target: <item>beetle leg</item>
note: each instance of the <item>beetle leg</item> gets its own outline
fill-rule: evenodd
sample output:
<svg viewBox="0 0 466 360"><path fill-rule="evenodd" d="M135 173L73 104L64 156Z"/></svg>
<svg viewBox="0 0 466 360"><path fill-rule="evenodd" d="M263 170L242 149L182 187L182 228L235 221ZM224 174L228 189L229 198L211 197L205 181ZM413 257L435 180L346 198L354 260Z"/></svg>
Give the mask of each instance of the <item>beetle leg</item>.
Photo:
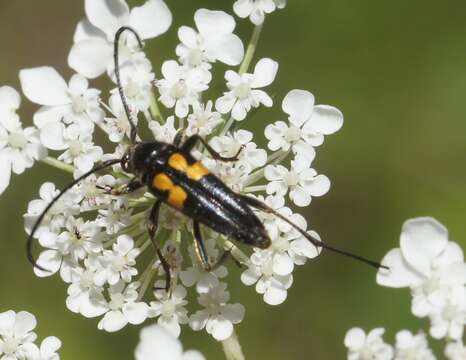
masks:
<svg viewBox="0 0 466 360"><path fill-rule="evenodd" d="M230 257L231 253L231 249L224 251L220 258L216 263L212 265L210 264L202 235L199 224L196 220L193 224L194 239L195 237L194 247L196 255L201 265L205 271L210 272L215 271L219 267Z"/></svg>
<svg viewBox="0 0 466 360"><path fill-rule="evenodd" d="M230 162L237 161L240 154L244 147L243 144L240 148L236 154L232 157L223 157L209 145L205 139L198 135L191 135L185 142L181 147L181 150L188 153L195 147L198 142L201 142L206 149L212 157L213 159L222 161L226 162Z"/></svg>
<svg viewBox="0 0 466 360"><path fill-rule="evenodd" d="M105 191L106 194L113 195L122 195L130 193L135 191L143 187L144 186L138 179L134 178L130 181L131 182L116 187L106 186L102 186L96 185L96 188L100 189Z"/></svg>
<svg viewBox="0 0 466 360"><path fill-rule="evenodd" d="M193 222L194 243L194 247L196 255L200 263L204 270L209 272L213 270L209 262L207 253L205 247L205 246L200 229L199 223L196 221Z"/></svg>
<svg viewBox="0 0 466 360"><path fill-rule="evenodd" d="M154 288L154 290L158 290L163 289L168 292L171 286L171 274L170 265L164 257L156 241L155 236L157 230L158 224L159 213L161 204L161 200L157 200L153 206L150 214L148 224L147 226L150 239L155 248L157 254L161 262L163 268L165 272L165 288Z"/></svg>

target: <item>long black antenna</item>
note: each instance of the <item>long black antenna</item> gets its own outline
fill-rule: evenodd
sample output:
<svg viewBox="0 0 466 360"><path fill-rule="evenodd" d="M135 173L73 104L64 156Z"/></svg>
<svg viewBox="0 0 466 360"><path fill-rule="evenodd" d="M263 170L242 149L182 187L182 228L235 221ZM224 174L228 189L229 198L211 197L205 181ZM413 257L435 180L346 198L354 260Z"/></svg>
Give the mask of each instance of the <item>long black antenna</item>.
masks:
<svg viewBox="0 0 466 360"><path fill-rule="evenodd" d="M380 268L389 269L388 267L383 265L378 262L371 260L359 255L339 249L329 245L318 239L309 234L305 231L295 224L289 219L260 201L254 198L247 196L242 196L249 205L265 212L270 213L276 216L289 224L304 236L307 240L311 242L314 246L323 248L342 255L358 260L378 269Z"/></svg>
<svg viewBox="0 0 466 360"><path fill-rule="evenodd" d="M111 159L113 160L108 160L90 170L79 177L65 187L61 191L47 206L42 212L36 221L32 228L27 240L27 257L30 263L35 267L43 271L50 271L38 265L32 253L33 238L36 232L44 218L48 212L57 201L69 190L75 185L85 179L91 175L96 172L104 169L115 164L122 162L122 159Z"/></svg>
<svg viewBox="0 0 466 360"><path fill-rule="evenodd" d="M137 32L129 26L124 26L119 28L115 35L114 46L114 60L115 74L117 82L118 89L124 108L126 114L131 127L130 140L133 145L136 140L137 132L137 128L134 121L129 108L124 92L122 85L120 76L119 59L119 41L122 34L126 31L131 32L136 38L141 49L143 48L143 44L141 39Z"/></svg>

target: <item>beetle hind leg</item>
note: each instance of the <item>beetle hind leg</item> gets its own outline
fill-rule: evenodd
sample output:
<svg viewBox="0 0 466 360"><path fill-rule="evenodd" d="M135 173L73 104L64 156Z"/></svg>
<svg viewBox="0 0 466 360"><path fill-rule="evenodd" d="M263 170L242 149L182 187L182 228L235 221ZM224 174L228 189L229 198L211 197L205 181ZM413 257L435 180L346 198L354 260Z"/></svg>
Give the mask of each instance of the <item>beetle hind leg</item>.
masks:
<svg viewBox="0 0 466 360"><path fill-rule="evenodd" d="M223 157L209 145L205 139L198 135L191 135L185 142L181 147L181 151L189 152L195 147L198 142L201 142L206 149L212 157L213 159L225 162L233 162L238 160L240 154L245 146L242 145L238 151L234 156L230 157Z"/></svg>
<svg viewBox="0 0 466 360"><path fill-rule="evenodd" d="M157 255L161 262L162 267L165 273L165 287L160 288L158 287L154 287L154 290L165 290L167 293L171 287L171 270L170 265L164 257L159 246L156 241L155 236L158 226L159 210L160 212L161 201L158 199L152 208L150 215L147 227L150 239L155 248Z"/></svg>
<svg viewBox="0 0 466 360"><path fill-rule="evenodd" d="M194 244L195 253L202 267L205 271L210 272L214 271L220 267L231 255L231 250L224 251L216 263L210 264L206 249L205 250L205 245L200 228L199 222L195 221L194 223L193 221Z"/></svg>

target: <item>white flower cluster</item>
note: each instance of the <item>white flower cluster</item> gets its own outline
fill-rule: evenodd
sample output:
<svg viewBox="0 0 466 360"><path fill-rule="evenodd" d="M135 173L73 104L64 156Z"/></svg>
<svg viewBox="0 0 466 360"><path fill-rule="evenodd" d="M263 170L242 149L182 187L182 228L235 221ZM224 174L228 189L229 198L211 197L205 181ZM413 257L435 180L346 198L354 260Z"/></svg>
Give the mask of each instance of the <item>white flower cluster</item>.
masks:
<svg viewBox="0 0 466 360"><path fill-rule="evenodd" d="M205 360L205 357L197 351L191 350L184 352L183 351L180 341L164 328L157 325L151 325L142 329L140 333L140 340L135 351L135 360L168 360L166 359L175 360Z"/></svg>
<svg viewBox="0 0 466 360"><path fill-rule="evenodd" d="M407 330L399 331L396 335L396 343L394 348L389 344L385 343L382 337L385 331L383 328L376 328L372 330L367 334L360 328L356 327L348 331L345 338L345 345L348 349L348 360L364 360L368 359L379 360L434 360L436 359L432 351L429 349L427 340L425 336L422 332L415 335Z"/></svg>
<svg viewBox="0 0 466 360"><path fill-rule="evenodd" d="M10 310L0 314L0 358L3 360L59 360L60 356L57 352L61 346L61 341L52 335L44 339L38 347L35 342L38 336L33 331L37 324L35 316L28 312L24 311L16 312Z"/></svg>
<svg viewBox="0 0 466 360"><path fill-rule="evenodd" d="M400 240L400 247L390 250L381 262L390 269L379 269L377 276L377 283L383 286L398 288L410 287L412 297L411 312L418 317L428 317L430 321L430 335L436 339L444 339L447 343L445 350L445 356L450 360L466 359L466 349L462 341L466 319L466 265L461 247L456 243L449 240L447 229L435 219L430 217L421 217L408 220L403 224ZM349 349L348 359L436 359L428 348L427 341L423 332L415 336L405 330L399 332L396 337L396 347L394 352L392 347L384 343L382 339L383 329L374 329L366 336L360 328L354 328L349 331L345 339L345 344ZM372 357L367 356L372 353Z"/></svg>
<svg viewBox="0 0 466 360"><path fill-rule="evenodd" d="M248 72L255 46L250 46L246 55L242 41L234 32L236 23L233 17L225 12L200 9L193 14L195 27L181 26L178 30L177 58L163 62L159 76L133 36L129 31L121 37L119 63L123 90L133 116L142 127L148 127L156 140L171 143L179 130L203 136L215 150L225 157L239 156L236 162L217 162L198 149L192 151L214 173L235 191L257 197L305 230L307 226L305 219L285 205L286 196L297 206L308 206L313 197L322 196L330 189L330 180L312 168L315 151L324 141L324 137L339 130L343 123L343 115L334 107L314 104L314 96L306 90L290 90L281 103L285 118L264 128L269 150L258 148L251 132L240 128L244 121L274 103L266 90L274 81L280 65L270 58L258 59L252 72ZM204 329L217 340L225 340L233 334L233 325L243 321L245 307L238 303L233 303L225 281L228 271L224 265L209 273L203 270L190 245L190 257L185 256L186 243L192 240L192 225L188 219L166 206L162 206L156 240L171 269L171 290L163 291L165 275L163 265L156 256L146 229L146 222L155 197L141 190L129 195L114 196L105 191L128 182L128 175L116 164L108 174L93 174L65 193L47 213L35 235L43 249L37 260L36 276L45 277L57 273L68 285L67 308L88 318L101 317L97 328L115 332L130 324L140 324L151 317L178 337L181 324L188 324L194 330ZM130 9L123 0L85 0L86 18L78 24L68 60L69 66L76 71L68 83L51 66L20 70L19 76L25 98L40 106L33 117L34 127L23 129L15 113L19 105L19 94L9 87L0 91L0 163L18 174L41 158L48 164L69 172L76 178L103 161L122 157L128 147L131 128L117 89L111 90L106 102L102 92L89 86L89 81L105 73L114 84L116 77L112 56L114 35L121 26L131 26L145 41L160 35L170 28L172 16L163 0L147 0L142 6ZM320 254L319 250L288 224L267 214L259 214L273 242L269 249L254 249L250 255L245 254L227 239L207 229L203 229L209 261L213 265L227 250L245 269L240 277L244 284L254 286L268 304L276 305L284 301L293 282L293 269ZM235 2L235 11L257 23L263 21L263 15L284 6L284 1L270 0L240 1ZM59 191L53 183L47 182L40 187L40 198L31 201L24 216L26 231L30 232L37 218ZM225 72L224 92L208 99L205 91L213 89L213 68L217 61L233 68ZM188 311L187 290L192 286L197 294L198 310ZM101 131L115 147L109 152L94 140ZM0 180L1 191L9 184L9 172L2 172ZM47 150L57 156L46 157Z"/></svg>

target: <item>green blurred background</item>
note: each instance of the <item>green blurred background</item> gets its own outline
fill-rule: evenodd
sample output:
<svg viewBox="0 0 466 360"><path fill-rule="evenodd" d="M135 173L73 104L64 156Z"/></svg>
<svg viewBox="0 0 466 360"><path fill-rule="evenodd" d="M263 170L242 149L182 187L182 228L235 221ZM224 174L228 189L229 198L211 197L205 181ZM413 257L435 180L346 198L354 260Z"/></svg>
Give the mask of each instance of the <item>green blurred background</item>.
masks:
<svg viewBox="0 0 466 360"><path fill-rule="evenodd" d="M305 88L316 94L317 102L338 106L345 114L345 124L341 132L327 138L323 147L319 148L315 168L331 178L333 185L329 194L314 201L310 209L303 211L312 226L328 241L374 258L381 258L389 249L397 246L401 225L407 218L424 215L435 216L449 228L452 239L466 246L466 170L465 165L466 143L466 25L464 19L466 3L461 1L290 0L286 9L275 13L267 18L257 56L268 56L280 62L280 72L273 86L277 106L272 110L263 110L247 126L260 133L267 123L281 119L280 101L289 89ZM351 326L360 326L369 329L379 326L387 327L387 339L392 343L394 332L403 328L415 331L428 328L427 320L414 319L409 312L410 297L408 291L382 288L375 284L375 270L329 253L295 270L295 282L285 303L276 307L265 304L253 288L241 285L238 272L233 265L229 283L233 302L242 302L247 308L246 318L237 330L248 359L345 359L343 337ZM29 200L36 197L41 183L48 180L64 184L70 179L41 163L22 176L14 176L9 189L0 197L0 310L27 310L38 316L38 336L57 335L64 343L61 353L63 359L131 359L138 337L138 328L129 327L116 334L107 334L96 329L97 320L88 320L65 309L66 287L58 278L39 279L34 276L25 256L22 216ZM84 16L83 0L59 0L23 1L1 0L0 5L0 85L11 85L19 89L18 72L21 68L45 65L55 66L67 79L72 73L66 61L76 23ZM156 69L162 61L174 57L176 28L183 24L193 25L192 17L196 8L222 9L231 12L231 0L210 0L182 1L166 0L174 14L174 23L169 33L150 42L147 48ZM209 359L223 359L220 345L203 332L193 332L186 327L181 335L185 348L198 348ZM253 28L249 21L239 21L238 30L246 44ZM25 99L21 118L29 124L33 108ZM437 353L441 356L441 347L436 346Z"/></svg>

